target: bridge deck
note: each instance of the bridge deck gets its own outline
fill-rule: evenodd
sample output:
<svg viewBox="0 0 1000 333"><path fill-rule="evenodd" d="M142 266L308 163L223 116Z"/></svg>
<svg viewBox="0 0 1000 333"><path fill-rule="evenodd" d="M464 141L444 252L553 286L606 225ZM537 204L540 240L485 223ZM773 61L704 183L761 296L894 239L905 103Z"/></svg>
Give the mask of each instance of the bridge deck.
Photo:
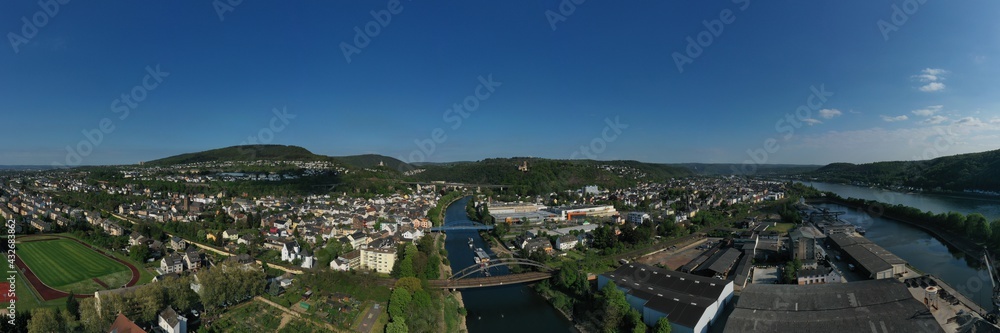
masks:
<svg viewBox="0 0 1000 333"><path fill-rule="evenodd" d="M544 280L549 278L554 274L550 272L531 272L527 273L512 274L497 276L472 278L468 278L455 280L435 280L427 281L432 288L457 289L488 287L531 282Z"/></svg>

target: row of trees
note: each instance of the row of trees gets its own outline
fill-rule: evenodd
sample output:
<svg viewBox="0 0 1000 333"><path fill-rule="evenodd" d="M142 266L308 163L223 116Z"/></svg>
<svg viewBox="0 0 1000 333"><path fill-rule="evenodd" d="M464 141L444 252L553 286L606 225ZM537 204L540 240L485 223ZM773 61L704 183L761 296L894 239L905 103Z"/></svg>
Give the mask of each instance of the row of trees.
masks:
<svg viewBox="0 0 1000 333"><path fill-rule="evenodd" d="M181 277L143 286L123 294L110 294L102 295L99 309L95 298L84 299L81 303L72 295L67 298L66 307L60 310L54 308L44 307L33 309L26 327L28 332L105 332L120 312L136 322L155 322L159 312L170 306L179 312L189 311L197 302L199 297L190 289L189 278ZM24 332L16 327L12 331Z"/></svg>
<svg viewBox="0 0 1000 333"><path fill-rule="evenodd" d="M643 321L640 313L629 305L623 292L613 283L609 283L601 289L599 299L603 309L604 317L602 331L606 333L628 332L637 333L645 333L649 329ZM658 333L671 333L671 327L668 318L664 317L659 319L653 328L653 332Z"/></svg>
<svg viewBox="0 0 1000 333"><path fill-rule="evenodd" d="M396 262L390 275L395 278L400 278L413 277L421 279L436 279L440 278L440 271L441 259L440 252L435 247L434 237L430 236L426 236L419 239L416 244L410 243L401 243L397 248Z"/></svg>
<svg viewBox="0 0 1000 333"><path fill-rule="evenodd" d="M985 243L995 250L1000 248L1000 219L991 222L983 215L979 213L973 213L965 215L957 212L941 213L935 214L929 211L925 212L916 208L905 206L901 204L891 205L875 201L850 198L844 199L832 193L827 193L828 197L845 202L852 206L863 207L867 213L903 220L933 228L950 231L973 241Z"/></svg>

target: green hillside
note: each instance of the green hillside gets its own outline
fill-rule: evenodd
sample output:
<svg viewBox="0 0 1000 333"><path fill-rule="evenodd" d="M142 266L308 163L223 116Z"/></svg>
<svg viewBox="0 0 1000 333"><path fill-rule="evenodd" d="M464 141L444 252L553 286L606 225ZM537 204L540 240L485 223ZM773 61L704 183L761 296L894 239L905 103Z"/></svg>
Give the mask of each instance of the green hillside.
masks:
<svg viewBox="0 0 1000 333"><path fill-rule="evenodd" d="M331 160L330 157L315 154L304 148L296 146L272 145L245 145L243 146L235 146L193 153L182 154L148 162L147 164L154 165L168 165L207 162L236 161L271 160L279 161L316 161Z"/></svg>
<svg viewBox="0 0 1000 333"><path fill-rule="evenodd" d="M405 171L410 169L413 167L402 161L391 157L375 154L365 154L363 155L343 156L333 157L334 159L347 165L359 168L369 168L378 167L380 163L384 165L384 167L393 170L400 170Z"/></svg>
<svg viewBox="0 0 1000 333"><path fill-rule="evenodd" d="M806 175L827 181L852 182L863 182L875 184L911 186L928 189L961 190L972 189L994 191L1000 191L1000 154L1000 150L958 155L922 161L907 161L881 162L862 164L836 163L828 165Z"/></svg>
<svg viewBox="0 0 1000 333"><path fill-rule="evenodd" d="M577 189L587 185L596 185L607 188L632 185L640 181L656 181L670 178L691 176L691 172L687 169L661 164L653 164L631 161L552 160L533 158L504 158L444 165L421 165L427 170L412 177L416 180L425 181L443 181L482 184L508 185L520 193L532 195L541 194L570 189ZM525 161L528 165L528 171L519 170Z"/></svg>

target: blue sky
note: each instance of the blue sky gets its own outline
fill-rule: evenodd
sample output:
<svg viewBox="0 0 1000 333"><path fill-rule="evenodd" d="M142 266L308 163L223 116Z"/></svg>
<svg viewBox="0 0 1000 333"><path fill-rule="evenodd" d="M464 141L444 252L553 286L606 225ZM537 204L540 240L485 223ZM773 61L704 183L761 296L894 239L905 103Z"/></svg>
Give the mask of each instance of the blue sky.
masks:
<svg viewBox="0 0 1000 333"><path fill-rule="evenodd" d="M68 2L51 16L35 1L0 3L0 29L7 37L0 53L1 164L123 164L250 142L299 145L324 155L378 153L410 161L448 161L517 156L558 158L633 159L651 162L781 163L813 164L917 159L1000 148L1000 22L995 19L1000 3L984 0L954 2L928 1L893 19L894 5L904 7L908 1L780 1L636 2L626 7L616 2L589 0L569 8L561 1L452 1L424 2L403 0L383 28L369 12L389 11L390 1L307 1L290 4L245 1L219 14L212 2ZM452 105L465 102L474 107L457 127ZM356 28L364 29L378 30L366 45L355 45ZM707 47L688 55L689 37L696 42L700 33ZM833 94L820 103L808 100L819 88ZM34 35L21 18L43 22ZM691 59L679 72L675 52ZM342 44L359 49L347 61ZM496 85L491 90L478 87L491 76ZM131 106L120 96L146 97ZM146 80L158 65L161 75Z"/></svg>

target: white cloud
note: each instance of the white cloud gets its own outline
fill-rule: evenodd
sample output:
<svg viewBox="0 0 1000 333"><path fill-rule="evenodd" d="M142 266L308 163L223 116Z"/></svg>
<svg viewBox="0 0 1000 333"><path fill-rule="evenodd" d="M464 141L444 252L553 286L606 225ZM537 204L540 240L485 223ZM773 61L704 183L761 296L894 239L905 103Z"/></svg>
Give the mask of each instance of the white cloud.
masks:
<svg viewBox="0 0 1000 333"><path fill-rule="evenodd" d="M936 92L945 89L946 85L940 81L944 81L944 75L949 73L949 71L942 69L925 68L927 69L922 70L920 74L914 75L911 78L915 79L920 82L927 83L919 88L920 91L927 92Z"/></svg>
<svg viewBox="0 0 1000 333"><path fill-rule="evenodd" d="M811 126L814 125L820 124L823 122L819 120L812 118L805 118L807 119L803 119L802 121Z"/></svg>
<svg viewBox="0 0 1000 333"><path fill-rule="evenodd" d="M819 111L820 118L821 117L825 119L831 119L835 117L841 116L843 114L840 110L834 109L823 109Z"/></svg>
<svg viewBox="0 0 1000 333"><path fill-rule="evenodd" d="M936 115L931 117L920 122L922 124L927 124L934 125L942 123L950 119L946 117L940 115Z"/></svg>
<svg viewBox="0 0 1000 333"><path fill-rule="evenodd" d="M911 111L914 115L920 116L927 117L931 116L942 110L943 106L944 105L932 105L934 106L929 106L925 108Z"/></svg>
<svg viewBox="0 0 1000 333"><path fill-rule="evenodd" d="M938 82L932 82L928 84L920 87L919 90L925 92L934 92L939 91L945 89L946 85L942 83Z"/></svg>
<svg viewBox="0 0 1000 333"><path fill-rule="evenodd" d="M974 55L973 57L973 61L977 64L981 64L985 63L988 58L984 55Z"/></svg>
<svg viewBox="0 0 1000 333"><path fill-rule="evenodd" d="M829 131L822 133L804 134L797 139L784 145L780 155L776 155L769 163L818 163L841 162L863 163L893 160L920 160L951 155L997 149L1000 148L1000 121L980 126L973 126L973 118L961 122L946 122L939 125L889 129L879 127L846 131Z"/></svg>
<svg viewBox="0 0 1000 333"><path fill-rule="evenodd" d="M904 121L909 119L909 117L905 115L902 115L893 117L882 115L881 117L883 121L889 122L893 122Z"/></svg>
<svg viewBox="0 0 1000 333"><path fill-rule="evenodd" d="M984 126L987 124L986 123L975 117L965 117L955 121L954 124L957 124L963 126L968 126L979 127Z"/></svg>

